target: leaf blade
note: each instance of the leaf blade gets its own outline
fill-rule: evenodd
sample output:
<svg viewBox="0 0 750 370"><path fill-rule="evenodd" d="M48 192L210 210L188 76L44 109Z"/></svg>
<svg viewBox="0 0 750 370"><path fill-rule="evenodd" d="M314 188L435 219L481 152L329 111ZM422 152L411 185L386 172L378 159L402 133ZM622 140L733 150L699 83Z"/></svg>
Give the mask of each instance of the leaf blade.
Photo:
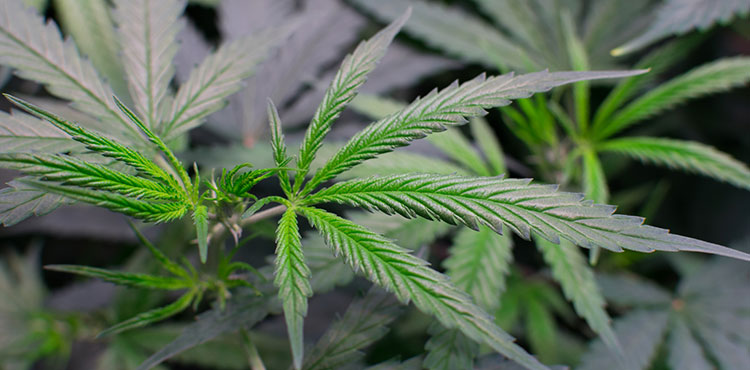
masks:
<svg viewBox="0 0 750 370"><path fill-rule="evenodd" d="M418 216L455 224L461 223L473 228L483 224L501 233L501 226L505 225L524 238L529 239L532 231L544 238L557 243L561 237L583 247L597 246L618 252L623 248L644 252L684 250L722 255L743 260L750 260L750 255L722 246L682 236L671 234L666 230L642 224L643 218L613 214L615 207L582 202L580 194L558 192L556 186L529 184L530 180L507 179L415 174L408 174L350 180L337 183L310 196L307 200L307 205L329 202L334 202L357 206L390 214L395 213L410 218Z"/></svg>
<svg viewBox="0 0 750 370"><path fill-rule="evenodd" d="M697 142L647 137L626 137L607 141L598 145L597 149L626 155L647 162L696 173L714 178L731 184L738 187L750 190L750 170L745 164L714 148Z"/></svg>
<svg viewBox="0 0 750 370"><path fill-rule="evenodd" d="M279 298L282 302L292 353L294 367L300 370L304 356L303 320L307 313L307 300L313 293L310 284L310 270L304 259L296 212L295 208L288 208L282 216L277 226L275 273L274 283L279 289Z"/></svg>
<svg viewBox="0 0 750 370"><path fill-rule="evenodd" d="M356 96L358 88L365 83L368 73L372 71L385 54L387 48L412 12L408 10L388 26L366 41L361 42L353 52L346 56L329 87L308 128L300 148L298 166L300 170L296 174L295 187L299 188L323 140L329 131L333 122L340 114L348 103Z"/></svg>
<svg viewBox="0 0 750 370"><path fill-rule="evenodd" d="M450 328L458 328L471 338L489 345L495 350L511 358L530 369L544 369L545 367L512 342L512 338L493 323L489 315L471 302L470 298L452 285L445 276L426 266L426 262L407 253L404 249L397 246L380 236L362 227L323 210L303 206L300 211L321 233L336 253L340 253L353 268L362 270L370 280L392 292L402 301L412 300L419 309L432 314L444 325Z"/></svg>

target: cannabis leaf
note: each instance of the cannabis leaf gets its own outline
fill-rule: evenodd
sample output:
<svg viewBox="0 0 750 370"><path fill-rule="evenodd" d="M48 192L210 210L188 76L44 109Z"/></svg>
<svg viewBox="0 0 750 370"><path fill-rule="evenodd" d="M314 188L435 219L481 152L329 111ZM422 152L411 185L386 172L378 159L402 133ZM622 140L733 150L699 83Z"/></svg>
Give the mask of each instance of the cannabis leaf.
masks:
<svg viewBox="0 0 750 370"><path fill-rule="evenodd" d="M503 224L527 240L531 231L548 240L557 243L563 238L583 247L597 246L619 252L623 248L646 252L657 250L670 251L692 251L717 254L750 261L750 255L714 244L676 235L670 234L665 230L642 224L643 219L631 216L613 215L614 207L583 202L580 194L557 192L556 186L529 184L530 180L514 179L480 178L416 174L358 179L337 183L314 194L307 199L307 205L330 202L342 203L381 211L389 214L396 213L406 217L421 217L456 224L461 223L475 229L480 225L486 225L501 233Z"/></svg>
<svg viewBox="0 0 750 370"><path fill-rule="evenodd" d="M484 74L460 85L456 82L439 92L435 90L423 98L417 100L403 110L371 125L357 134L319 170L305 187L306 192L311 191L322 182L328 180L366 160L408 144L431 133L444 130L446 126L457 125L465 122L465 117L475 117L485 114L485 108L509 105L511 99L515 99L528 97L534 93L547 91L553 87L586 79L623 77L642 73L641 71L625 72L549 72L545 71L516 76L512 73L504 75L485 78Z"/></svg>
<svg viewBox="0 0 750 370"><path fill-rule="evenodd" d="M721 59L698 67L655 88L631 102L616 113L607 121L601 121L599 126L593 126L597 138L605 138L621 131L637 122L688 100L714 93L728 90L734 87L741 86L750 81L750 57L735 57Z"/></svg>
<svg viewBox="0 0 750 370"><path fill-rule="evenodd" d="M174 0L143 0L131 1L117 1L114 16L118 24L118 32L122 49L124 69L128 77L127 80L130 93L135 103L135 109L142 116L147 127L158 131L162 118L166 100L170 95L169 84L174 74L172 60L178 48L174 38L184 23L179 19L185 5L184 1Z"/></svg>
<svg viewBox="0 0 750 370"><path fill-rule="evenodd" d="M281 217L277 230L275 272L274 284L279 288L279 297L283 303L284 313L292 350L294 368L301 368L304 353L303 320L307 313L307 298L312 295L312 289L309 282L310 271L305 263L300 238L295 209L290 207Z"/></svg>
<svg viewBox="0 0 750 370"><path fill-rule="evenodd" d="M424 40L431 45L445 50L450 54L472 62L477 62L491 66L495 66L495 60L486 53L484 47L489 48L504 56L503 62L508 68L525 70L530 69L541 69L537 62L505 36L490 25L478 19L473 19L460 12L437 4L418 1L406 1L388 0L380 1L376 4L367 1L355 0L356 5L373 13L380 19L391 20L402 14L409 7L413 7L413 17L405 26L406 31Z"/></svg>
<svg viewBox="0 0 750 370"><path fill-rule="evenodd" d="M384 238L362 227L328 212L310 207L305 207L298 209L324 237L327 243L337 254L341 254L349 265L356 270L362 270L370 280L394 293L403 302L411 300L421 310L434 315L444 325L449 328L458 328L469 337L486 344L501 353L531 369L544 369L540 363L512 342L512 338L495 325L488 314L472 303L470 298L450 283L445 276L426 266L426 262L409 254L405 249L401 248Z"/></svg>
<svg viewBox="0 0 750 370"><path fill-rule="evenodd" d="M240 81L254 73L256 65L264 59L270 50L285 39L297 24L291 23L238 39L223 45L213 54L209 55L197 68L192 71L187 81L179 88L166 120L159 133L167 141L201 124L205 116L222 108L226 103L226 97L241 89Z"/></svg>
<svg viewBox="0 0 750 370"><path fill-rule="evenodd" d="M64 43L54 22L45 24L42 18L31 9L25 9L21 0L11 0L0 3L0 63L13 67L19 76L44 83L51 94L72 101L75 107L107 122L112 131L108 134L129 143L139 143L139 135L134 126L128 123L119 113L112 99L113 93L111 89L100 77L89 61L82 59L71 40Z"/></svg>
<svg viewBox="0 0 750 370"><path fill-rule="evenodd" d="M630 362L628 369L650 369L655 354L661 347L668 351L667 363L671 369L694 368L707 369L711 368L736 369L746 368L750 363L750 353L747 346L750 338L742 323L747 321L748 300L740 297L747 297L750 277L743 263L725 259L714 258L695 270L683 276L674 293L646 280L630 275L603 275L599 277L603 294L618 307L633 307L634 309L615 321L614 329ZM582 369L597 369L612 363L612 355L596 341L582 360Z"/></svg>
<svg viewBox="0 0 750 370"><path fill-rule="evenodd" d="M671 35L677 35L686 33L696 29L704 31L717 23L728 23L735 17L746 16L750 8L750 3L743 0L668 0L662 4L658 11L657 15L650 27L637 37L613 50L612 54L616 56L626 54L640 49L658 40Z"/></svg>
<svg viewBox="0 0 750 370"><path fill-rule="evenodd" d="M399 18L370 39L359 44L352 54L347 55L327 91L306 132L305 137L301 145L298 164L299 170L296 175L295 188L298 190L314 158L333 122L339 115L346 105L355 97L357 88L365 83L367 74L372 71L377 63L385 54L386 50L393 38L409 17L411 11L407 11Z"/></svg>
<svg viewBox="0 0 750 370"><path fill-rule="evenodd" d="M648 137L627 137L607 141L597 145L598 150L605 152L609 151L623 154L648 162L665 165L671 168L676 168L705 175L750 190L750 169L743 163L709 146L696 142Z"/></svg>
<svg viewBox="0 0 750 370"><path fill-rule="evenodd" d="M334 322L305 357L303 369L308 370L337 368L358 362L364 355L360 350L382 338L388 331L387 326L396 319L402 311L398 301L390 294L376 287L372 287L365 296L353 302L341 318Z"/></svg>

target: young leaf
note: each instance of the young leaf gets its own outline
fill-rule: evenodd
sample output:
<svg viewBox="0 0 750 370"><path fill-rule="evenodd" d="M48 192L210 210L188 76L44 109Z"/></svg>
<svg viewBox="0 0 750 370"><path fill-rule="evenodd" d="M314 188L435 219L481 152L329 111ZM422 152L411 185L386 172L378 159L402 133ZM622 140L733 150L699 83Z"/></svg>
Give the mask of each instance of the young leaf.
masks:
<svg viewBox="0 0 750 370"><path fill-rule="evenodd" d="M99 0L55 0L55 11L60 19L61 27L65 33L71 36L81 54L86 56L112 87L117 96L126 97L128 92L121 60L118 54L120 45L115 35L115 28L110 15L110 3Z"/></svg>
<svg viewBox="0 0 750 370"><path fill-rule="evenodd" d="M640 121L686 101L706 95L724 91L746 84L750 79L750 57L733 57L722 59L702 65L651 90L626 106L619 111L596 132L597 138L607 138Z"/></svg>
<svg viewBox="0 0 750 370"><path fill-rule="evenodd" d="M475 174L479 176L490 176L490 171L487 167L484 161L464 135L460 133L457 129L453 128L447 130L430 136L428 140L455 161L461 164L465 167L469 169Z"/></svg>
<svg viewBox="0 0 750 370"><path fill-rule="evenodd" d="M307 298L312 295L312 289L310 285L310 271L305 263L304 259L295 209L290 207L282 216L278 225L276 243L275 277L274 282L279 289L279 297L283 304L285 319L292 351L293 364L296 369L301 369L304 351L303 320L307 313Z"/></svg>
<svg viewBox="0 0 750 370"><path fill-rule="evenodd" d="M152 289L175 290L185 289L190 287L192 282L181 279L123 272L117 272L99 268L85 266L69 265L46 265L45 269L54 271L72 273L80 275L99 279L119 285Z"/></svg>
<svg viewBox="0 0 750 370"><path fill-rule="evenodd" d="M0 3L0 26L0 63L14 67L19 76L45 84L50 93L64 99L71 100L76 108L102 119L111 129L110 134L129 143L138 143L138 135L134 128L120 117L112 100L113 92L107 84L101 80L90 62L81 58L75 46L70 40L63 42L59 31L53 21L45 24L43 18L30 9L25 9L21 0L7 0Z"/></svg>
<svg viewBox="0 0 750 370"><path fill-rule="evenodd" d="M716 23L729 23L732 18L736 16L747 15L750 10L750 2L739 0L692 0L688 1L674 0L668 0L661 5L656 18L648 29L639 36L623 45L611 51L612 55L618 56L638 50L662 38L675 34L683 34L696 29L704 31Z"/></svg>
<svg viewBox="0 0 750 370"><path fill-rule="evenodd" d="M14 154L0 154L0 167L15 169L27 174L41 177L45 181L55 181L70 185L85 187L95 190L107 190L136 198L166 200L180 200L180 194L175 192L170 188L158 182L113 170L99 164L89 163L69 156L57 154L44 154L16 153Z"/></svg>
<svg viewBox="0 0 750 370"><path fill-rule="evenodd" d="M607 141L596 146L599 151L609 151L624 154L644 161L697 173L730 183L739 187L750 190L750 169L743 163L709 146L696 142L647 137L627 137Z"/></svg>
<svg viewBox="0 0 750 370"><path fill-rule="evenodd" d="M558 192L556 186L529 184L530 180L467 177L417 174L366 178L340 182L309 197L306 201L307 205L329 202L335 202L377 210L390 214L396 213L409 218L418 216L455 224L461 223L475 229L480 225L486 225L501 233L503 223L522 237L530 239L530 231L556 244L563 238L583 247L597 246L619 252L622 248L646 252L657 250L666 251L692 251L722 255L750 261L750 255L722 246L669 233L665 230L642 224L643 218L612 214L615 207L581 202L581 194Z"/></svg>
<svg viewBox="0 0 750 370"><path fill-rule="evenodd" d="M393 20L411 6L413 10L413 15L411 19L405 26L405 31L423 40L431 46L444 50L448 53L471 62L477 62L489 67L496 68L495 59L488 55L485 49L491 49L504 56L503 62L508 68L524 70L544 68L535 63L524 51L498 31L492 26L478 19L472 19L462 13L434 3L429 3L422 1L382 0L375 3L365 0L355 0L354 4L384 20Z"/></svg>
<svg viewBox="0 0 750 370"><path fill-rule="evenodd" d="M307 370L326 369L334 369L357 363L364 355L360 350L374 343L383 337L388 331L387 326L396 319L402 310L398 301L390 294L374 286L364 297L352 303L342 317L332 324L322 337L305 357L303 369Z"/></svg>
<svg viewBox="0 0 750 370"><path fill-rule="evenodd" d="M97 337L101 337L116 334L128 330L148 325L149 324L163 320L183 311L189 306L196 294L194 290L190 290L174 302L166 306L158 308L145 312L139 314L129 319L119 323L99 333Z"/></svg>
<svg viewBox="0 0 750 370"><path fill-rule="evenodd" d="M593 200L595 203L604 204L608 202L609 192L605 174L595 151L587 148L588 149L584 149L583 158L583 181L584 193L587 199Z"/></svg>
<svg viewBox="0 0 750 370"><path fill-rule="evenodd" d="M281 123L278 112L273 102L269 99L267 111L269 123L271 127L271 146L274 158L274 162L277 167L282 167L289 163L290 159L287 154L286 146L284 136L281 127ZM292 190L288 173L286 170L281 170L278 175L282 189L287 196L291 196Z"/></svg>
<svg viewBox="0 0 750 370"><path fill-rule="evenodd" d="M509 266L512 260L512 238L510 234L499 235L487 227L480 227L478 232L467 228L462 228L455 237L453 246L450 250L450 257L443 262L447 274L456 286L470 294L477 304L491 312L499 307L501 294L505 289L505 278L509 271Z"/></svg>
<svg viewBox="0 0 750 370"><path fill-rule="evenodd" d="M373 70L378 62L385 54L387 48L393 39L410 15L409 9L405 13L370 39L359 44L353 52L346 56L329 87L308 128L300 148L299 160L298 165L299 169L295 181L295 189L299 188L323 140L329 131L333 122L340 114L348 103L356 96L357 90L366 80L367 74Z"/></svg>
<svg viewBox="0 0 750 370"><path fill-rule="evenodd" d="M558 245L537 238L536 243L546 262L550 267L555 278L560 284L567 299L572 301L577 313L586 320L590 327L597 333L608 348L615 351L620 351L620 346L611 326L611 320L605 309L605 301L596 282L593 272L587 265L578 248L569 242L563 241Z"/></svg>
<svg viewBox="0 0 750 370"><path fill-rule="evenodd" d="M416 101L400 112L374 123L358 133L321 168L305 188L309 191L321 183L366 160L399 147L406 146L412 141L423 137L431 133L445 130L447 126L463 124L466 117L475 117L485 114L485 108L502 106L510 104L510 99L526 98L534 93L547 91L556 86L578 81L591 79L623 77L641 73L641 71L625 72L558 72L552 73L544 71L517 76L509 74L487 78L483 75L462 84L455 83L439 92L435 90L423 98Z"/></svg>
<svg viewBox="0 0 750 370"><path fill-rule="evenodd" d="M117 21L119 38L122 49L124 68L128 77L128 86L135 103L135 108L144 119L146 126L152 130L158 130L167 96L169 95L169 84L174 74L172 60L178 48L175 38L184 22L178 21L186 2L179 0L118 0L114 14Z"/></svg>
<svg viewBox="0 0 750 370"><path fill-rule="evenodd" d="M279 28L274 28L224 44L213 54L209 56L195 69L191 73L187 81L182 85L178 91L164 125L158 133L168 141L189 130L201 124L205 116L218 110L225 106L227 97L241 89L241 81L254 73L256 65L262 61L272 49L286 38L291 30L290 24Z"/></svg>
<svg viewBox="0 0 750 370"><path fill-rule="evenodd" d="M205 263L207 259L208 242L208 220L207 207L203 205L198 205L194 210L192 216L194 225L196 229L197 238L201 263Z"/></svg>
<svg viewBox="0 0 750 370"><path fill-rule="evenodd" d="M475 141L484 154L487 163L489 163L491 175L498 176L506 173L507 169L505 164L504 155L501 147L496 135L492 130L487 122L484 118L474 118L470 120L470 128Z"/></svg>
<svg viewBox="0 0 750 370"><path fill-rule="evenodd" d="M327 243L337 254L341 254L348 264L356 270L362 269L368 279L392 292L403 302L412 301L418 309L434 316L442 324L448 328L457 328L470 338L488 345L496 351L531 369L542 369L546 368L513 342L513 338L493 323L491 317L483 310L471 302L469 297L450 283L447 277L428 267L425 261L411 255L407 251L384 238L354 223L322 210L304 206L300 211L325 238Z"/></svg>

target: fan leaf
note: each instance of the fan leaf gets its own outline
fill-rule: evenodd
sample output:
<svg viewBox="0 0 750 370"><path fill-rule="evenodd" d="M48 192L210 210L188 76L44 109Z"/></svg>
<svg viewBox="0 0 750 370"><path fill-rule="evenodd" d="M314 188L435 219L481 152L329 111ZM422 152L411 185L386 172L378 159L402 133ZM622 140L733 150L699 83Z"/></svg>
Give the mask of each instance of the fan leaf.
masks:
<svg viewBox="0 0 750 370"><path fill-rule="evenodd" d="M283 304L284 314L292 350L293 364L296 369L301 369L304 352L303 322L307 312L307 298L312 295L312 289L310 285L310 271L305 263L296 215L294 208L289 208L282 216L279 222L276 235L275 285L279 288L279 297Z"/></svg>
<svg viewBox="0 0 750 370"><path fill-rule="evenodd" d="M597 149L601 151L609 151L623 154L643 161L696 173L711 177L750 191L750 169L743 163L722 152L704 144L696 142L669 139L646 137L625 137L627 138L614 139L597 145Z"/></svg>
<svg viewBox="0 0 750 370"><path fill-rule="evenodd" d="M411 301L421 310L434 316L442 324L448 328L457 328L470 338L488 345L498 352L531 369L542 369L546 368L517 345L513 344L513 338L497 326L486 312L471 302L471 298L451 284L447 277L428 267L426 261L415 257L386 239L354 223L322 210L309 207L304 207L299 210L324 237L336 254L340 254L353 269L362 270L368 279L392 292L403 302Z"/></svg>
<svg viewBox="0 0 750 370"><path fill-rule="evenodd" d="M583 247L597 246L614 251L625 249L647 252L656 250L667 251L692 251L722 255L744 260L750 260L750 255L722 246L682 236L671 234L666 230L642 224L643 218L621 215L613 215L614 207L583 202L580 194L559 192L556 186L533 184L527 179L478 178L455 176L411 174L358 179L337 183L307 198L307 205L330 202L341 203L408 217L421 217L456 224L464 224L475 229L480 225L488 226L500 233L504 224L524 238L529 239L531 232L557 244L563 238Z"/></svg>
<svg viewBox="0 0 750 370"><path fill-rule="evenodd" d="M122 0L116 2L115 18L118 24L119 38L122 50L124 69L128 76L127 80L130 92L134 101L136 111L143 117L147 127L153 130L157 130L162 119L166 98L169 94L169 84L174 74L172 60L176 53L178 46L174 39L184 23L178 20L185 6L185 2L180 0Z"/></svg>
<svg viewBox="0 0 750 370"><path fill-rule="evenodd" d="M466 122L465 117L476 117L486 114L485 108L509 105L511 99L526 98L535 93L547 91L556 86L578 81L591 79L624 77L642 73L642 71L622 72L551 72L544 71L517 76L509 74L487 78L482 75L460 85L456 82L439 92L435 90L423 98L417 100L402 111L391 115L369 126L357 134L320 169L305 188L309 190L364 161L379 155L407 145L412 141L432 133L445 130L447 126L459 125Z"/></svg>
<svg viewBox="0 0 750 370"><path fill-rule="evenodd" d="M61 98L70 100L77 109L102 119L111 130L110 134L129 143L136 143L140 141L137 131L119 115L112 98L113 94L112 90L99 76L89 61L82 59L71 39L63 42L58 27L52 22L47 23L33 10L25 8L21 0L6 0L0 4L0 63L13 67L19 76L45 84L50 93Z"/></svg>
<svg viewBox="0 0 750 370"><path fill-rule="evenodd" d="M395 36L409 17L411 11L407 11L387 27L368 40L360 43L352 53L346 56L323 98L307 130L300 148L298 166L300 170L296 176L295 187L299 187L325 137L329 131L334 121L340 114L348 103L356 96L358 88L365 83L368 73L372 71L385 54L386 50Z"/></svg>

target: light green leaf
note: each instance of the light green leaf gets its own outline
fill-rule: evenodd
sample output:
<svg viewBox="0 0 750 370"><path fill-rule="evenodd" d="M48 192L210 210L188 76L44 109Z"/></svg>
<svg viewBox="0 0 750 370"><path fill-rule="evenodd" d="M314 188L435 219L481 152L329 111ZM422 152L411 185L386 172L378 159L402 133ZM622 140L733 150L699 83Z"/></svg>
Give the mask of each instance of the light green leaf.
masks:
<svg viewBox="0 0 750 370"><path fill-rule="evenodd" d="M45 269L54 271L71 273L75 274L99 279L119 285L134 287L153 289L178 290L191 287L192 282L182 279L124 272L119 272L98 268L85 266L71 265L46 265Z"/></svg>
<svg viewBox="0 0 750 370"><path fill-rule="evenodd" d="M750 10L750 3L745 0L668 0L659 8L657 16L650 27L638 37L615 49L611 53L616 56L626 54L640 49L667 36L683 34L696 29L705 31L716 23L728 24L736 16L746 16Z"/></svg>
<svg viewBox="0 0 750 370"><path fill-rule="evenodd" d="M445 130L446 126L460 125L466 122L465 117L476 117L486 114L485 108L497 107L510 104L510 99L526 98L534 93L547 91L556 86L588 79L624 77L641 73L640 71L626 72L558 72L552 73L544 71L517 76L509 74L487 78L483 75L460 85L456 82L439 92L435 90L423 98L419 99L400 112L389 116L369 126L357 134L332 158L318 171L305 188L309 190L364 161L410 143L431 133Z"/></svg>
<svg viewBox="0 0 750 370"><path fill-rule="evenodd" d="M76 108L80 110L102 119L110 130L109 134L128 143L136 143L140 141L137 131L119 115L112 99L113 92L109 85L102 81L90 62L81 58L72 41L63 41L54 22L45 23L44 19L31 9L25 9L21 0L8 0L0 2L0 14L11 15L0 18L0 63L13 67L19 76L45 84L50 93L61 98L71 100Z"/></svg>
<svg viewBox="0 0 750 370"><path fill-rule="evenodd" d="M0 154L0 167L18 170L25 174L42 177L46 181L60 182L69 185L79 186L97 190L105 190L140 199L179 200L181 196L170 188L158 182L113 170L101 165L80 160L66 155L56 154L13 153L11 154Z"/></svg>
<svg viewBox="0 0 750 370"><path fill-rule="evenodd" d="M129 198L118 194L91 190L72 186L65 186L53 183L39 181L34 179L24 178L23 183L40 191L57 194L71 199L109 209L116 212L122 213L151 222L165 222L180 218L186 214L190 206L183 201L157 202L151 202L143 200Z"/></svg>
<svg viewBox="0 0 750 370"><path fill-rule="evenodd" d="M585 319L594 332L599 334L606 346L613 351L620 351L619 344L611 326L611 320L605 309L606 303L598 286L593 272L580 253L579 249L569 242L563 241L558 245L549 242L545 240L537 239L536 244L546 262L551 268L553 276L560 284L567 299L572 302L578 314Z"/></svg>
<svg viewBox="0 0 750 370"><path fill-rule="evenodd" d="M139 314L129 319L119 323L105 330L98 334L98 337L101 337L116 334L128 330L148 325L149 324L160 321L175 315L185 310L190 304L195 296L195 290L190 290L174 302L166 306L158 308L145 312Z"/></svg>
<svg viewBox="0 0 750 370"><path fill-rule="evenodd" d="M511 234L499 235L492 229L485 227L480 227L478 232L467 228L461 228L455 237L453 246L450 250L450 257L443 262L447 274L456 286L470 294L477 304L491 312L499 307L501 294L505 289L505 279L509 271L509 266L512 261L512 238Z"/></svg>
<svg viewBox="0 0 750 370"><path fill-rule="evenodd" d="M172 176L148 159L138 151L130 148L118 142L90 131L74 123L70 122L29 103L22 100L6 94L5 97L17 105L38 117L46 120L72 137L72 139L85 145L89 150L122 162L151 177L162 180L164 183L172 185L173 188L178 188L176 181Z"/></svg>
<svg viewBox="0 0 750 370"><path fill-rule="evenodd" d="M382 338L388 331L387 326L397 318L402 310L400 304L392 295L374 286L364 297L352 303L342 317L332 324L321 338L305 357L303 369L310 370L321 369L335 369L358 363L364 356L361 350Z"/></svg>
<svg viewBox="0 0 750 370"><path fill-rule="evenodd" d="M185 132L202 124L206 116L221 109L227 104L226 98L240 89L242 80L252 75L255 71L255 67L267 57L271 50L285 40L296 24L294 21L286 25L270 29L232 41L221 46L214 54L210 55L196 68L192 71L187 81L179 88L164 125L158 133L168 142Z"/></svg>
<svg viewBox="0 0 750 370"><path fill-rule="evenodd" d="M455 128L449 128L448 130L429 136L428 140L451 158L458 163L469 169L475 174L481 176L490 176L490 171L487 167L484 161L477 152L469 141Z"/></svg>
<svg viewBox="0 0 750 370"><path fill-rule="evenodd" d="M207 259L208 242L208 214L207 207L202 205L198 205L194 210L192 216L194 225L196 230L199 252L201 263L205 263Z"/></svg>
<svg viewBox="0 0 750 370"><path fill-rule="evenodd" d="M747 165L712 147L697 142L647 137L625 137L627 138L614 139L597 145L597 150L615 152L639 159L643 161L705 175L734 185L738 187L750 190L750 170Z"/></svg>
<svg viewBox="0 0 750 370"><path fill-rule="evenodd" d="M0 112L0 148L0 152L4 153L35 152L52 153L75 152L80 152L84 149L82 145L72 140L66 135L46 122L35 118L29 115L11 111L11 113Z"/></svg>
<svg viewBox="0 0 750 370"><path fill-rule="evenodd" d="M609 201L609 193L606 176L604 173L601 163L598 158L596 151L588 148L583 151L583 181L584 193L587 199L593 200L595 203L604 204Z"/></svg>
<svg viewBox="0 0 750 370"><path fill-rule="evenodd" d="M438 323L432 323L428 329L428 332L431 336L425 345L425 349L427 352L423 365L426 369L437 370L473 369L474 360L479 353L479 348L478 344L466 336L460 331L456 329L446 329Z"/></svg>
<svg viewBox="0 0 750 370"><path fill-rule="evenodd" d="M413 8L413 16L404 28L407 33L424 41L431 46L435 47L455 56L471 62L477 62L492 68L496 67L494 58L487 55L486 49L491 49L504 56L503 62L508 68L524 70L531 69L542 69L524 51L490 25L476 18L470 17L460 12L435 3L428 3L423 1L383 0L375 2L364 0L354 0L356 6L372 13L382 20L390 21L405 11L409 7Z"/></svg>
<svg viewBox="0 0 750 370"><path fill-rule="evenodd" d="M691 99L728 90L737 87L745 85L750 79L750 57L731 57L717 60L703 65L658 86L632 102L613 115L611 119L604 123L600 129L595 132L598 138L607 138L621 131L638 122Z"/></svg>
<svg viewBox="0 0 750 370"><path fill-rule="evenodd" d="M505 164L504 155L496 134L492 130L487 122L484 118L474 118L470 120L470 128L475 141L484 154L486 161L490 167L491 175L497 176L507 173L507 169Z"/></svg>
<svg viewBox="0 0 750 370"><path fill-rule="evenodd" d="M330 202L342 203L411 218L417 216L457 224L461 223L476 229L480 225L486 225L498 232L502 231L501 226L505 225L524 238L529 239L532 232L557 244L561 237L584 247L597 246L619 252L624 248L643 252L660 251L692 251L722 255L744 260L750 260L750 255L719 245L668 233L667 230L645 225L642 218L622 215L613 215L614 207L583 202L580 194L559 192L556 186L529 184L529 179L474 178L470 177L416 174L365 178L340 182L309 197L306 201L307 205Z"/></svg>
<svg viewBox="0 0 750 370"><path fill-rule="evenodd" d="M392 292L402 301L412 301L418 309L434 316L442 324L448 328L457 328L471 338L486 344L495 350L531 369L542 369L546 368L513 342L513 338L496 326L486 312L471 302L470 298L450 283L447 277L428 267L425 261L411 255L404 249L358 225L322 210L308 207L299 210L325 238L330 247L339 254L356 270L361 269L368 279Z"/></svg>
<svg viewBox="0 0 750 370"><path fill-rule="evenodd" d="M293 357L293 364L296 369L301 369L304 351L303 320L307 313L307 298L313 294L310 284L310 270L305 263L295 209L290 207L282 216L278 224L276 242L275 278L274 283L279 289L279 297L283 304L284 314Z"/></svg>
<svg viewBox="0 0 750 370"><path fill-rule="evenodd" d="M146 126L152 130L158 130L163 117L164 110L169 94L169 84L174 74L172 60L177 50L176 35L182 27L182 21L178 20L185 6L185 2L180 0L117 0L114 16L118 24L118 33L129 90L134 101L136 110L144 119Z"/></svg>
<svg viewBox="0 0 750 370"><path fill-rule="evenodd" d="M657 351L665 333L668 321L668 313L661 311L636 310L617 320L614 325L615 334L620 338L623 351L628 364L622 369L635 370L644 370L650 368L651 360ZM581 359L580 370L609 369L618 363L615 355L598 339Z"/></svg>
<svg viewBox="0 0 750 370"><path fill-rule="evenodd" d="M120 45L115 35L115 28L110 15L108 2L100 0L55 0L55 10L59 17L62 29L73 38L77 47L81 53L89 58L96 69L106 79L115 92L117 96L126 97L128 92L118 48Z"/></svg>
<svg viewBox="0 0 750 370"><path fill-rule="evenodd" d="M527 298L524 305L525 317L525 328L530 345L533 351L539 355L540 359L545 362L554 362L559 355L557 351L559 347L555 344L558 342L557 334L557 330L554 317L549 307L546 306L541 299L535 299Z"/></svg>
<svg viewBox="0 0 750 370"><path fill-rule="evenodd" d="M273 154L274 162L277 167L283 167L292 160L288 156L284 136L282 130L278 111L273 102L269 99L267 110L271 134L271 147ZM278 175L282 189L288 197L292 195L292 189L288 173L286 170L280 170Z"/></svg>
<svg viewBox="0 0 750 370"><path fill-rule="evenodd" d="M388 47L395 36L412 13L408 10L393 22L370 39L360 43L352 53L346 56L324 96L307 130L300 148L298 164L299 169L295 181L295 190L299 188L316 154L335 119L339 116L348 103L356 96L358 88L365 83L367 76L385 54Z"/></svg>
<svg viewBox="0 0 750 370"><path fill-rule="evenodd" d="M613 113L623 105L636 93L646 87L655 80L670 67L676 63L685 59L699 44L704 39L701 37L686 37L671 42L653 51L645 56L636 64L635 68L640 69L649 69L649 73L631 77L621 80L607 96L598 108L594 117L593 130L597 131L608 122Z"/></svg>

